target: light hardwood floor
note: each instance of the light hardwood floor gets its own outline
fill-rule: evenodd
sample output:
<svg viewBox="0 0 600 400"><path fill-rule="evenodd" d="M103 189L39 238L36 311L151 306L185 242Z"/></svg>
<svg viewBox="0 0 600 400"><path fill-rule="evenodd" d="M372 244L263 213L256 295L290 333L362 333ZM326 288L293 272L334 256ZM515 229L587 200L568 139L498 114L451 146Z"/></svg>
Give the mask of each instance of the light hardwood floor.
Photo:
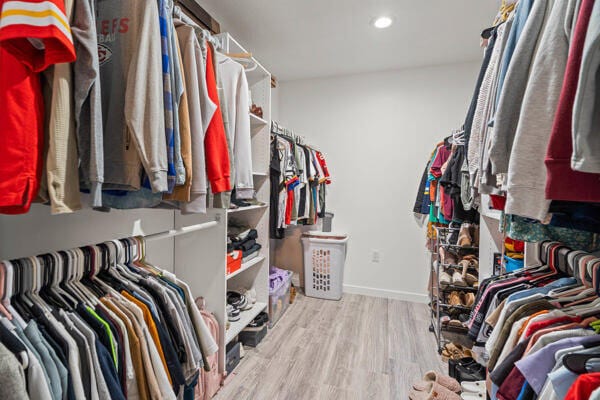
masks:
<svg viewBox="0 0 600 400"><path fill-rule="evenodd" d="M222 400L362 400L370 399L385 400L408 400L408 392L414 382L419 380L427 370L446 371L445 367L435 349L434 336L428 331L429 319L426 305L386 299L346 294L341 301L326 301L299 295L296 301L258 347L247 351L246 355L215 399Z"/></svg>

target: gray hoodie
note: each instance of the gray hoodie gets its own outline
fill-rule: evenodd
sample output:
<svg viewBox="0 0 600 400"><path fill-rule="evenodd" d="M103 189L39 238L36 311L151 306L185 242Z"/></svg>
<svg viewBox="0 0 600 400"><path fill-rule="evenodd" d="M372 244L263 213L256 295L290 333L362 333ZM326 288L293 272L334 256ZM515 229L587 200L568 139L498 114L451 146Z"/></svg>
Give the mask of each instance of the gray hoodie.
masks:
<svg viewBox="0 0 600 400"><path fill-rule="evenodd" d="M154 1L134 0L98 0L96 25L97 29L102 95L104 142L105 189L137 190L141 187L142 167L148 176L153 192L167 192L167 155L165 135L162 84L161 37L159 29L158 5Z"/></svg>

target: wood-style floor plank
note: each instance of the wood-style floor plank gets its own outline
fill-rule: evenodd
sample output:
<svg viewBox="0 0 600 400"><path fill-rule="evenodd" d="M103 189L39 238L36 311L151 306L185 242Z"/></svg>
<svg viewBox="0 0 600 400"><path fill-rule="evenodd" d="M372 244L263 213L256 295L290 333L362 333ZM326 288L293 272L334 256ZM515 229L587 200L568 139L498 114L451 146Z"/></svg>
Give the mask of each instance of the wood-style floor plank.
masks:
<svg viewBox="0 0 600 400"><path fill-rule="evenodd" d="M425 305L394 300L347 294L340 302L321 300L299 295L294 303L258 347L247 351L246 355L215 399L222 400L323 400L333 399L356 400L395 400L408 398L408 390L429 370L444 371L445 367L436 351L433 335L428 332L429 315Z"/></svg>

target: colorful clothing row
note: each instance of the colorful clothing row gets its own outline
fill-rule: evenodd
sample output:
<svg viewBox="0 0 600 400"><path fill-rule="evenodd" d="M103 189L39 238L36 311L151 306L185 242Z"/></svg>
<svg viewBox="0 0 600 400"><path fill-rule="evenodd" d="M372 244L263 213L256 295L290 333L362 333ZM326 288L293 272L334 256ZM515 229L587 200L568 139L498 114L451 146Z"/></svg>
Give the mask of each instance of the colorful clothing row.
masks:
<svg viewBox="0 0 600 400"><path fill-rule="evenodd" d="M49 204L53 214L68 213L89 206L100 210L157 207L178 208L187 213L205 212L208 187L214 194L230 192L235 186L239 198L252 198L253 188L248 83L242 65L215 51L207 32L173 17L173 3L169 0L145 1L81 0L22 1L2 0L0 4L0 67L7 72L0 77L0 101L5 111L0 119L1 140L0 159L0 213L15 214L26 213L34 201ZM40 23L47 14L48 23Z"/></svg>

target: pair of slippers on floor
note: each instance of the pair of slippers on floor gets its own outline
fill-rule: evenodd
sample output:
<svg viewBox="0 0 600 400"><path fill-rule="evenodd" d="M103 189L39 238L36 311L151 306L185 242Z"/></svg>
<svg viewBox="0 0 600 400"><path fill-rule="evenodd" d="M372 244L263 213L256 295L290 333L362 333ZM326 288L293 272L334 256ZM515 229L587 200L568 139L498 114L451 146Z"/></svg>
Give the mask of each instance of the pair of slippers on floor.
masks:
<svg viewBox="0 0 600 400"><path fill-rule="evenodd" d="M422 382L415 384L409 394L409 400L473 400L486 399L486 389L484 381L476 382L466 382L460 383L455 379L448 376L442 375L433 371L429 371L425 375Z"/></svg>

